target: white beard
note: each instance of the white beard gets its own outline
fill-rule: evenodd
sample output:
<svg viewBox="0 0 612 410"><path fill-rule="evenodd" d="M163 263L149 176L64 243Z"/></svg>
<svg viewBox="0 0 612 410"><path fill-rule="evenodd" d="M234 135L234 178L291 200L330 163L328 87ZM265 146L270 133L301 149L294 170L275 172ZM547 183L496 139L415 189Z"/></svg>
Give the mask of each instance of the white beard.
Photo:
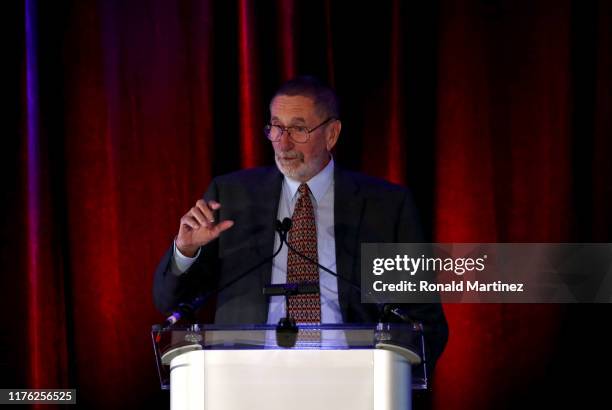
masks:
<svg viewBox="0 0 612 410"><path fill-rule="evenodd" d="M329 157L329 153L326 153L319 158L314 158L308 163L304 162L303 155L299 154L295 156L299 159L291 161L291 164L283 164L278 154L275 154L275 160L277 167L282 174L292 179L302 182L306 182L319 173L325 166ZM282 153L284 155L291 154L288 156L293 157L292 153Z"/></svg>

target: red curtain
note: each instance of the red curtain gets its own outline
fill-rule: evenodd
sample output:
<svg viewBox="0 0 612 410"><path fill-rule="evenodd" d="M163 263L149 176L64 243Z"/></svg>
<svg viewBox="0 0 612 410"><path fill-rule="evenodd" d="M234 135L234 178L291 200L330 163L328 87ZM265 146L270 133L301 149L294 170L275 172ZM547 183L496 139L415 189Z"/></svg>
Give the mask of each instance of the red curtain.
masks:
<svg viewBox="0 0 612 410"><path fill-rule="evenodd" d="M508 1L370 2L361 4L321 1L73 1L61 3L28 0L3 6L10 17L6 34L8 119L2 153L2 265L3 311L11 318L1 339L7 356L0 364L4 387L78 388L78 403L88 408L167 407L167 396L159 390L148 330L162 319L152 306L151 285L153 268L175 234L180 216L200 197L212 176L247 167L274 164L262 131L271 94L282 81L298 73L316 74L334 85L342 98L343 132L335 155L339 164L412 187L429 239L439 242L611 242L612 166L608 158L612 143L612 3L605 1ZM479 305L445 305L450 327L449 344L439 363L431 408L513 408L529 400L545 400L556 390L576 387L561 371L575 372L590 381L595 362L567 362L566 351L588 352L595 361L609 360L600 324L611 311L607 306Z"/></svg>
<svg viewBox="0 0 612 410"><path fill-rule="evenodd" d="M440 59L439 63L436 198L436 240L440 242L569 242L569 225L561 222L571 217L568 183L570 179L570 110L569 91L570 45L560 39L569 39L569 3L557 2L545 5L533 4L529 14L515 5L509 5L503 16L478 4L450 7L442 12ZM558 324L555 306L460 305L447 309L452 331L446 358L448 365L442 368L438 382L445 387L445 393L436 398L442 408L452 408L457 401L468 402L472 408L489 407L496 397L509 397L523 385L533 383L542 377L534 363L548 360L548 346L553 343ZM456 384L458 374L471 375ZM474 344L473 335L477 335L481 342ZM469 391L478 393L465 398ZM483 380L491 381L483 388Z"/></svg>

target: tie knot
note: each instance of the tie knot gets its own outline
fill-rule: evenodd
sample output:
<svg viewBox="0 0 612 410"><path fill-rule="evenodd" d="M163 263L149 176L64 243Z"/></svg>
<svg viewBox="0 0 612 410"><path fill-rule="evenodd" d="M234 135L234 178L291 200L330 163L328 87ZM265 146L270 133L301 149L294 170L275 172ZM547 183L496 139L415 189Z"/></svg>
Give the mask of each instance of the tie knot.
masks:
<svg viewBox="0 0 612 410"><path fill-rule="evenodd" d="M308 185L305 183L303 183L299 186L298 191L301 194L299 195L304 195L308 193L309 191Z"/></svg>

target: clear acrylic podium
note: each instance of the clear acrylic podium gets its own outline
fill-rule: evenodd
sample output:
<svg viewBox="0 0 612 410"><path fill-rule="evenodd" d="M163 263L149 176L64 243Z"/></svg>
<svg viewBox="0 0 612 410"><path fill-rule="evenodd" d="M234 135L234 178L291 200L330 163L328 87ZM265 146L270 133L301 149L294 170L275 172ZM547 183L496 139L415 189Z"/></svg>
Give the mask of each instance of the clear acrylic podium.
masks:
<svg viewBox="0 0 612 410"><path fill-rule="evenodd" d="M275 325L246 325L234 326L196 325L180 328L162 329L154 325L152 335L162 389L170 389L170 406L172 410L260 410L301 409L402 410L411 409L412 389L425 389L427 385L422 328L418 325L380 323L371 325L300 325L295 346L288 348L279 346Z"/></svg>

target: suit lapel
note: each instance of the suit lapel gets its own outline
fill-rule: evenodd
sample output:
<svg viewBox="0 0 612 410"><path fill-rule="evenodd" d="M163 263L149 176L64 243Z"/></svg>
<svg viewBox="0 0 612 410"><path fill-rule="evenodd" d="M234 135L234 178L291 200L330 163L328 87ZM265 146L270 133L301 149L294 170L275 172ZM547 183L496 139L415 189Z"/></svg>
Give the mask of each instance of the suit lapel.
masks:
<svg viewBox="0 0 612 410"><path fill-rule="evenodd" d="M350 175L335 165L334 174L334 228L336 252L337 275L358 283L360 282L360 278L355 277L355 264L361 262L357 260L359 253L359 231L363 215L364 199L360 194L358 185ZM338 280L339 300L344 322L348 322L348 315L349 299L355 290L343 280Z"/></svg>

